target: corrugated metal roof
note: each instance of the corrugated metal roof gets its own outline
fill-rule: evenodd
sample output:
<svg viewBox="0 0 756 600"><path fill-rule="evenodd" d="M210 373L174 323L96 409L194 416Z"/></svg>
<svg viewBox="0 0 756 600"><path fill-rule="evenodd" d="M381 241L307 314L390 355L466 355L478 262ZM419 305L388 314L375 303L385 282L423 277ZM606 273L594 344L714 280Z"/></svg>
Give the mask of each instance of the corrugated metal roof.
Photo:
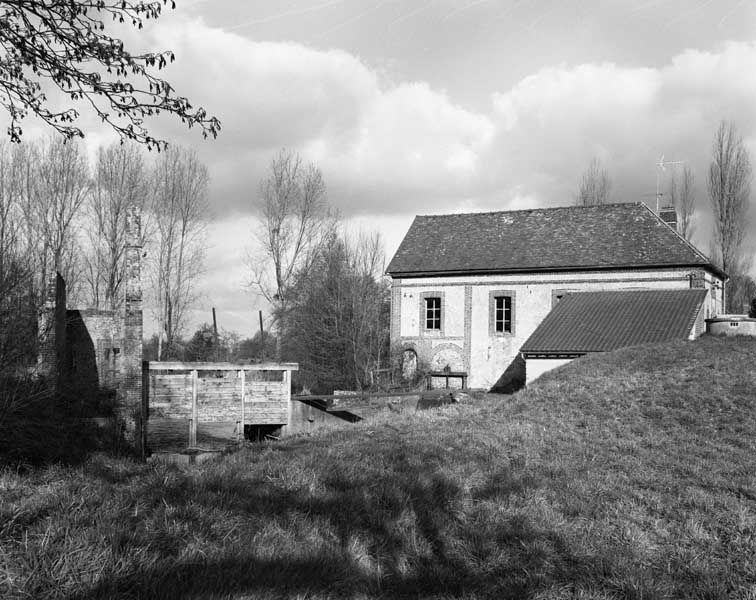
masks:
<svg viewBox="0 0 756 600"><path fill-rule="evenodd" d="M576 206L516 211L426 216L417 215L386 271L396 277L412 275L477 272L518 272L573 269L633 268L675 266L700 266L721 273L705 256L680 236L643 203L630 203L583 207Z"/></svg>
<svg viewBox="0 0 756 600"><path fill-rule="evenodd" d="M608 351L627 346L678 339L687 339L706 295L706 289L683 289L679 290L650 290L579 292L566 294L546 317L520 349L526 353L579 353Z"/></svg>

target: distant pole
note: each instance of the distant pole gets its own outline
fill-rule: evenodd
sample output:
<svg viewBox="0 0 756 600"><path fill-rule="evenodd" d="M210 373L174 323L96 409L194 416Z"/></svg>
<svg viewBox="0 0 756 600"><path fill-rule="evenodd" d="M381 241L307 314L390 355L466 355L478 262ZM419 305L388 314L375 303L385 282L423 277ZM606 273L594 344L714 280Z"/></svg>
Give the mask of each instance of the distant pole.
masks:
<svg viewBox="0 0 756 600"><path fill-rule="evenodd" d="M660 199L663 194L660 190L660 171L666 171L666 166L672 166L676 165L685 164L686 161L664 161L664 154L662 154L659 160L656 164L657 168L656 175L656 212L658 215L660 208Z"/></svg>
<svg viewBox="0 0 756 600"><path fill-rule="evenodd" d="M214 307L212 308L213 324L214 337L215 353L215 359L217 363L219 360L219 352L218 337L218 333L216 317L216 311Z"/></svg>
<svg viewBox="0 0 756 600"><path fill-rule="evenodd" d="M259 320L261 339L261 362L264 362L265 358L265 339L264 337L265 333L263 327L263 319L262 310L258 311L259 316Z"/></svg>

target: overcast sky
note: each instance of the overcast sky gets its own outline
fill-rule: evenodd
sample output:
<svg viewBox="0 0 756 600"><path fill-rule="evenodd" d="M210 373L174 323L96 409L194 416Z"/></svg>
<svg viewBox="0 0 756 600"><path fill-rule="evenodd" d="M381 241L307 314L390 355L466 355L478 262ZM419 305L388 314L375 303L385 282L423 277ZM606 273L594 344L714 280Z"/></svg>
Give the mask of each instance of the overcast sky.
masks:
<svg viewBox="0 0 756 600"><path fill-rule="evenodd" d="M379 228L386 238L387 263L416 214L572 205L582 171L596 155L611 173L614 200L654 202L658 158L687 161L694 172L701 218L697 239L705 251L708 247L706 177L713 135L721 119L733 120L756 161L756 2L749 0L350 0L224 1L178 0L176 9L133 38L141 47L173 49L177 60L165 73L177 90L221 119L223 130L216 141L203 141L197 131L184 131L178 123L155 123L155 133L179 144L196 148L211 174L210 199L214 214L203 307L217 306L221 325L230 328L255 327L251 312L260 302L243 289L247 275L243 258L249 243L259 184L275 152L286 146L322 168L331 201L349 223ZM90 145L111 139L106 132L89 136Z"/></svg>

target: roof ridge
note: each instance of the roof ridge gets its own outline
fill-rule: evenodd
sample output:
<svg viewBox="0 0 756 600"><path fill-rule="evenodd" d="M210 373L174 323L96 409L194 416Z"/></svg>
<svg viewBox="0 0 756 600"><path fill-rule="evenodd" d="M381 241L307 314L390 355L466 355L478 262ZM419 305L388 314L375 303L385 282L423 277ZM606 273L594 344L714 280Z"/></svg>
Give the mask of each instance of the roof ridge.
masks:
<svg viewBox="0 0 756 600"><path fill-rule="evenodd" d="M648 206L642 201L629 201L627 202L618 202L594 205L587 206L575 205L547 207L539 207L524 209L483 211L451 213L416 215L416 218L420 217L427 218L436 218L458 216L485 215L502 214L523 213L541 211L575 210L594 209L606 209L611 207L636 205Z"/></svg>

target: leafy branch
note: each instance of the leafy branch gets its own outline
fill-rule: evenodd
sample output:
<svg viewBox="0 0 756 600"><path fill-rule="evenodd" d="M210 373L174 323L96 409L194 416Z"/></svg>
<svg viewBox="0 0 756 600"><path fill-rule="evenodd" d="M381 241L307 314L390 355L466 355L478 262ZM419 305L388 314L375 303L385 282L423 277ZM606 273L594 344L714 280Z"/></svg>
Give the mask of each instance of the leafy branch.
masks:
<svg viewBox="0 0 756 600"><path fill-rule="evenodd" d="M40 82L48 80L73 101L86 100L103 122L109 125L124 139L130 139L159 150L166 146L166 142L151 136L145 125L145 118L165 112L177 115L189 127L200 126L204 137L217 137L221 123L202 108L193 108L187 98L176 95L169 82L153 74L175 59L171 50L131 55L121 40L105 34L106 20L142 29L145 21L157 19L170 0L158 0L150 2L117 0L11 0L0 2L0 105L10 114L11 122L7 132L12 141L20 141L22 134L20 122L32 112L67 138L83 137L83 132L74 124L80 113L74 107L56 111L50 107ZM175 8L175 2L170 1L171 8Z"/></svg>

